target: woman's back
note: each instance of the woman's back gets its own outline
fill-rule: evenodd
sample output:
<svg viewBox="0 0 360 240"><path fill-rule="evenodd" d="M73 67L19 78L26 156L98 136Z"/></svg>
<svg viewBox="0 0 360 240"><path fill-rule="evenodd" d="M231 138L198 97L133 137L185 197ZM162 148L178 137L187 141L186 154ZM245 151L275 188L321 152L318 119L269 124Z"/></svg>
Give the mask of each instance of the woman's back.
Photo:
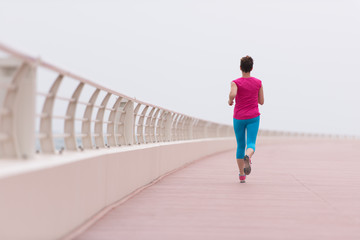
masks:
<svg viewBox="0 0 360 240"><path fill-rule="evenodd" d="M258 107L258 101L259 91L261 87L262 83L259 79L252 77L246 78L242 77L233 81L237 87L237 93L235 99L234 118L240 120L254 118L260 115Z"/></svg>

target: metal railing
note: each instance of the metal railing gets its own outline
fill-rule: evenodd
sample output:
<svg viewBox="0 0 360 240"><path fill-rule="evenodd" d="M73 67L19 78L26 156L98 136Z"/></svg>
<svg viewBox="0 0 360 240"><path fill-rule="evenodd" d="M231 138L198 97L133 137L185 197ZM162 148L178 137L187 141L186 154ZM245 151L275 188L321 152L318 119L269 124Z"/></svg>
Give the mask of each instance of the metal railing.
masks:
<svg viewBox="0 0 360 240"><path fill-rule="evenodd" d="M77 150L117 147L127 145L186 140L206 138L229 137L234 135L232 126L207 121L196 118L132 98L59 68L39 59L21 53L4 45L0 44L0 50L9 57L0 60L0 158L29 158L33 156L36 148L39 153L51 154L60 153L64 150L79 151ZM37 74L40 68L55 73L54 79L48 79L51 83L48 90L40 91L37 85ZM57 102L63 102L64 113L57 114ZM59 90L64 84L66 88L62 92L70 95L65 97ZM36 102L38 98L42 98L42 103ZM70 88L69 81L75 83ZM39 108L38 114L35 109Z"/></svg>

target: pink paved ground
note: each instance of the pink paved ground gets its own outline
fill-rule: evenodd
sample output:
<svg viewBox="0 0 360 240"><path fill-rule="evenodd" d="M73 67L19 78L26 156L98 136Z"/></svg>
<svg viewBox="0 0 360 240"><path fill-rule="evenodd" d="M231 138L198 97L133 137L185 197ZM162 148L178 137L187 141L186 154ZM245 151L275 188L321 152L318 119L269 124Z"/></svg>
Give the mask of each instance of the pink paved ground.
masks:
<svg viewBox="0 0 360 240"><path fill-rule="evenodd" d="M80 240L135 239L274 239L343 239L360 239L360 141L346 140L291 139L283 138L259 138L256 154L253 159L253 169L245 184L239 184L234 155L235 151L218 154L199 161L163 179L113 210L86 231L76 238Z"/></svg>

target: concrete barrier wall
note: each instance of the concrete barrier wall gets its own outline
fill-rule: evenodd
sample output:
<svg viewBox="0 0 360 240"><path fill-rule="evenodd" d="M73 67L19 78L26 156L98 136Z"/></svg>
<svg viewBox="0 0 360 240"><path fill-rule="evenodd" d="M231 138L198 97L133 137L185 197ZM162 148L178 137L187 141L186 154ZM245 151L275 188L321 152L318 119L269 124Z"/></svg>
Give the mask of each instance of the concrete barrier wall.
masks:
<svg viewBox="0 0 360 240"><path fill-rule="evenodd" d="M236 145L234 138L210 139L145 145L122 149L113 149L82 152L84 153L65 156L50 156L45 160L38 160L26 169L13 169L11 174L0 175L0 239L33 239L40 240L59 239L65 236L75 229L80 226L97 213L108 206L120 200L137 189L151 182L155 179L190 162L212 154L227 150L235 149Z"/></svg>

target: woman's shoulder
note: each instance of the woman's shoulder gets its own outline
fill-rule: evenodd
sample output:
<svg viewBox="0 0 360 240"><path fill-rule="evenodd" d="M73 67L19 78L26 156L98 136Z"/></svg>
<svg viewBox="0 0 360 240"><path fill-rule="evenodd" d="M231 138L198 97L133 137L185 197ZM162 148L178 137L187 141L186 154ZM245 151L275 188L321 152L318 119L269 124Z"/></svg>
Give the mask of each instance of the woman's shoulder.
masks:
<svg viewBox="0 0 360 240"><path fill-rule="evenodd" d="M261 81L261 80L257 78L253 77L251 78L254 79L256 81L262 82Z"/></svg>
<svg viewBox="0 0 360 240"><path fill-rule="evenodd" d="M260 79L253 77L252 78L259 86L260 84L260 88L262 85L262 81Z"/></svg>
<svg viewBox="0 0 360 240"><path fill-rule="evenodd" d="M237 78L237 79L231 81L231 83L235 83L237 86L241 85L241 78Z"/></svg>

